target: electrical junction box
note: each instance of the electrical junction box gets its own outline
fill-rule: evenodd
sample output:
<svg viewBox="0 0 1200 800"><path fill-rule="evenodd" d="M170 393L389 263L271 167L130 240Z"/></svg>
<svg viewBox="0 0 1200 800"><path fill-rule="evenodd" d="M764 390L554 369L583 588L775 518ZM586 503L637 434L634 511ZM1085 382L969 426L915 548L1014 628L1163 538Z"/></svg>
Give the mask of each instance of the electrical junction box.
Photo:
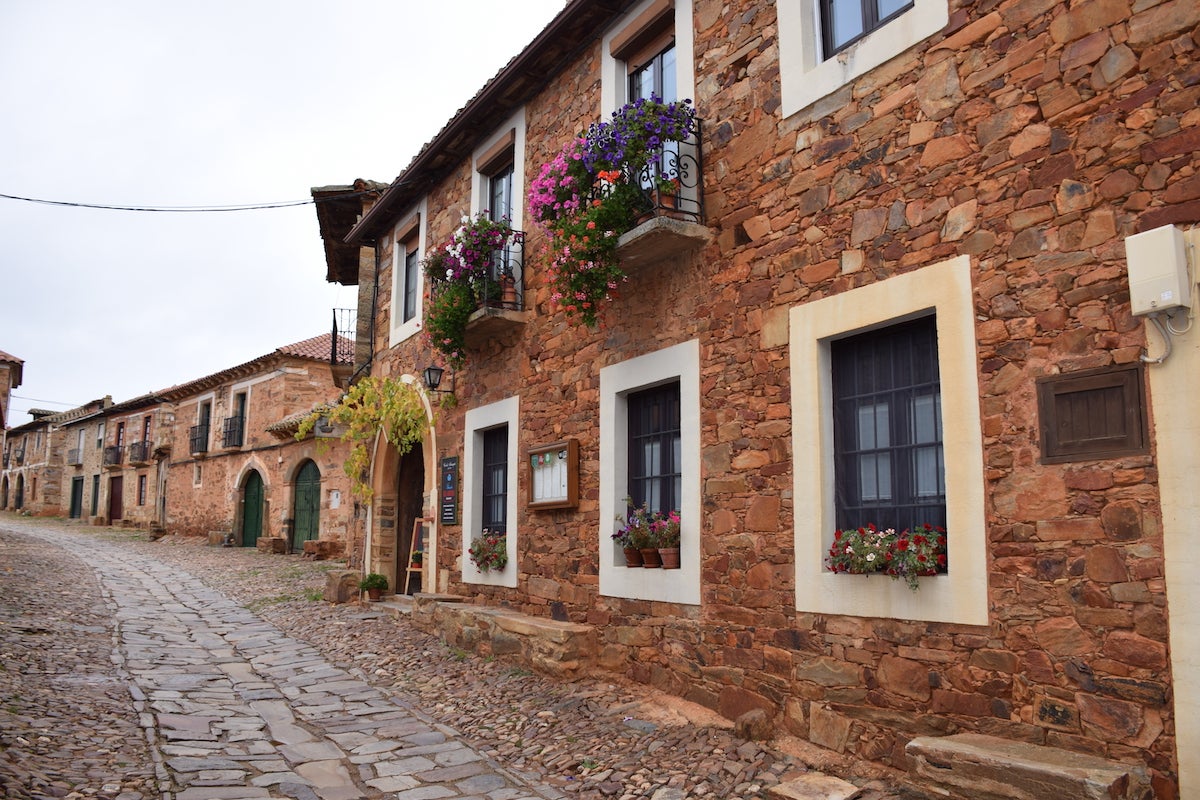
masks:
<svg viewBox="0 0 1200 800"><path fill-rule="evenodd" d="M1125 240L1130 288L1131 310L1134 315L1169 313L1177 309L1191 307L1191 289L1184 233L1173 225L1166 225L1152 230L1130 236Z"/></svg>

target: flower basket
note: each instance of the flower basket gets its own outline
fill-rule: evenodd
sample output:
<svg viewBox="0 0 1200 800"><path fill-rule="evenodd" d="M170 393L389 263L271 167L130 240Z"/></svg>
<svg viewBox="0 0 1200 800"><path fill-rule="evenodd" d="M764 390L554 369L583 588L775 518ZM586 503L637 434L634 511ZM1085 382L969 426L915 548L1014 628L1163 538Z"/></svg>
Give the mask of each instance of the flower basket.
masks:
<svg viewBox="0 0 1200 800"><path fill-rule="evenodd" d="M506 537L503 531L494 532L485 528L479 536L474 538L468 552L471 561L480 572L503 571L508 563Z"/></svg>
<svg viewBox="0 0 1200 800"><path fill-rule="evenodd" d="M897 580L903 578L910 589L917 591L920 577L936 575L947 567L945 529L926 524L898 533L892 528L879 530L872 524L854 529L837 530L827 558L827 566L836 573L869 575L875 573L883 573Z"/></svg>

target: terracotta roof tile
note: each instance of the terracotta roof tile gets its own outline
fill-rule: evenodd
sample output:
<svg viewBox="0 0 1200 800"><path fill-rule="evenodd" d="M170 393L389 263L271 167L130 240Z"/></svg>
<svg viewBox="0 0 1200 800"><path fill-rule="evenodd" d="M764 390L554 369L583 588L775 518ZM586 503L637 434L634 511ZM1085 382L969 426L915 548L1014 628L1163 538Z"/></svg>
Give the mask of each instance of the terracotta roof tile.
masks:
<svg viewBox="0 0 1200 800"><path fill-rule="evenodd" d="M328 360L331 352L332 333L328 333L278 348L277 353L319 360ZM354 354L354 339L338 336L337 362L344 364L353 364Z"/></svg>

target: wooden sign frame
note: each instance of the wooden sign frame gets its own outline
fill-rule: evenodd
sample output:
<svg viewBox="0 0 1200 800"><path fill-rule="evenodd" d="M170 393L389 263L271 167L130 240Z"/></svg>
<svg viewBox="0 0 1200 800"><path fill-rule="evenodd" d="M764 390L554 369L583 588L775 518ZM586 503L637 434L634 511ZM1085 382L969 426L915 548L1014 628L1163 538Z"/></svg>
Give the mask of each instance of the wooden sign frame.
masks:
<svg viewBox="0 0 1200 800"><path fill-rule="evenodd" d="M577 439L571 438L531 448L527 452L527 462L530 468L528 487L527 504L531 510L571 508L579 505L579 445Z"/></svg>

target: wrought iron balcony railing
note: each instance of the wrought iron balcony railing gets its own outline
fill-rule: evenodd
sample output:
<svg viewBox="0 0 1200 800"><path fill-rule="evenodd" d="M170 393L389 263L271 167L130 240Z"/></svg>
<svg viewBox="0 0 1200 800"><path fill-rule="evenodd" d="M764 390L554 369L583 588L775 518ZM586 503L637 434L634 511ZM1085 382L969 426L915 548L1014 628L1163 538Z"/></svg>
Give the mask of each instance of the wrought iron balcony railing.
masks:
<svg viewBox="0 0 1200 800"><path fill-rule="evenodd" d="M210 425L208 424L193 425L189 430L189 452L194 455L204 454L208 452Z"/></svg>
<svg viewBox="0 0 1200 800"><path fill-rule="evenodd" d="M77 466L82 465L82 450L79 448L68 449L66 463L70 466Z"/></svg>
<svg viewBox="0 0 1200 800"><path fill-rule="evenodd" d="M332 336L329 359L331 365L336 366L340 364L353 364L355 359L357 332L357 309L333 309Z"/></svg>
<svg viewBox="0 0 1200 800"><path fill-rule="evenodd" d="M226 448L237 448L243 446L245 421L244 417L236 416L238 417L229 417L224 420L222 444Z"/></svg>
<svg viewBox="0 0 1200 800"><path fill-rule="evenodd" d="M13 456L16 465L19 466L23 465L25 461L25 450L26 449L22 448L13 452Z"/></svg>
<svg viewBox="0 0 1200 800"><path fill-rule="evenodd" d="M123 448L118 445L112 445L104 447L103 456L103 466L110 468L115 468L120 467L123 463Z"/></svg>
<svg viewBox="0 0 1200 800"><path fill-rule="evenodd" d="M2 459L2 469L8 469L10 464L11 456L9 453L4 453Z"/></svg>
<svg viewBox="0 0 1200 800"><path fill-rule="evenodd" d="M148 441L140 441L129 444L129 460L132 465L143 465L151 462L152 448L152 443Z"/></svg>

